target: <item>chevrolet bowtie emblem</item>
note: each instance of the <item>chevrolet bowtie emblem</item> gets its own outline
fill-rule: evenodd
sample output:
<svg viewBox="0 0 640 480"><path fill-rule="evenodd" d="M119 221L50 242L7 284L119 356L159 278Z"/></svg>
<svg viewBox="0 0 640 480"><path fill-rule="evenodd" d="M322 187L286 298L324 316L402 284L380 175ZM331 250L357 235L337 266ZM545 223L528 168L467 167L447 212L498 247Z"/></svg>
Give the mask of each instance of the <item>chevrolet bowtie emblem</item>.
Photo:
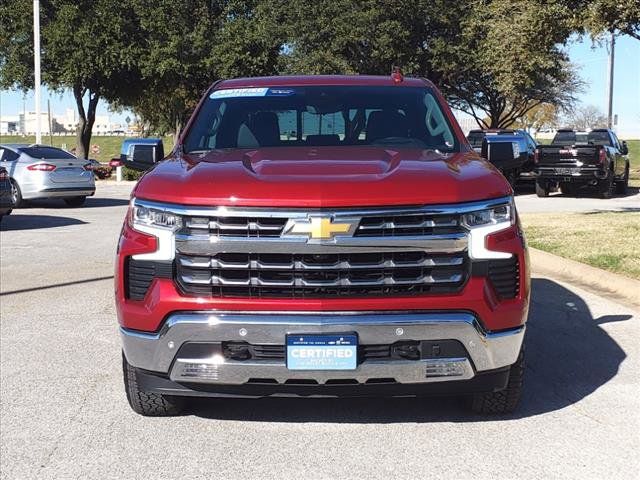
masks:
<svg viewBox="0 0 640 480"><path fill-rule="evenodd" d="M340 235L345 236L352 235L357 225L357 220L346 220L333 223L332 219L328 217L311 217L307 219L290 219L284 230L284 236L306 236L310 239L319 240L325 240L333 238Z"/></svg>

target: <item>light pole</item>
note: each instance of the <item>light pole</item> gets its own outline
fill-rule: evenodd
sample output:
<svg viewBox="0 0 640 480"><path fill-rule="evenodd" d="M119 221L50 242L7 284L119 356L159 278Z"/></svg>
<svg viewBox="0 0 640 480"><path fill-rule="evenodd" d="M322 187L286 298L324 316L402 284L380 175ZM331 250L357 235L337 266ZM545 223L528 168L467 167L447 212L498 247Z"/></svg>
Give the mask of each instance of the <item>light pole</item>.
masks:
<svg viewBox="0 0 640 480"><path fill-rule="evenodd" d="M610 49L608 63L609 72L608 87L608 128L613 128L613 97L614 75L614 67L615 45L615 35L612 30L610 40Z"/></svg>
<svg viewBox="0 0 640 480"><path fill-rule="evenodd" d="M34 42L34 88L36 120L36 143L40 144L42 139L41 138L41 63L40 40L40 33L39 0L33 0Z"/></svg>

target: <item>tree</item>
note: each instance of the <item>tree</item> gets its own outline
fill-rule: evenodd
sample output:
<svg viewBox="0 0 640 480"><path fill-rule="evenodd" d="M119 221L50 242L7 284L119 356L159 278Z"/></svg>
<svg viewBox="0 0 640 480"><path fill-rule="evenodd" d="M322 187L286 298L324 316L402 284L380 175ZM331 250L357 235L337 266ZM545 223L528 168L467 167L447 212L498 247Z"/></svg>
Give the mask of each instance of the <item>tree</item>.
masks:
<svg viewBox="0 0 640 480"><path fill-rule="evenodd" d="M79 116L76 153L80 158L87 158L97 106L100 99L111 101L125 99L134 93L139 83L140 74L136 67L135 60L140 54L141 38L131 8L126 0L118 2L117 6L110 0L42 0L41 5L41 28L42 80L49 88L59 91L69 89L73 93ZM28 0L5 0L0 11L0 24L13 26L4 30L0 40L0 88L17 88L25 90L33 88L33 53L32 2Z"/></svg>
<svg viewBox="0 0 640 480"><path fill-rule="evenodd" d="M587 0L582 2L581 14L579 20L578 30L582 28L590 32L594 37L606 32L618 31L634 38L640 40L640 2L633 0L622 1L618 0Z"/></svg>
<svg viewBox="0 0 640 480"><path fill-rule="evenodd" d="M139 33L144 39L144 54L138 59L142 77L138 94L118 101L118 106L132 108L141 119L141 123L160 133L173 132L176 137L204 92L214 80L229 77L277 74L278 58L282 43L277 34L277 29L265 29L265 23L273 18L267 17L269 2L234 0L223 1L189 0L177 2L173 0L157 0L151 3L147 0L132 0L134 14L139 20Z"/></svg>
<svg viewBox="0 0 640 480"><path fill-rule="evenodd" d="M438 48L440 43L454 41L464 2L440 0L391 1L387 0L363 0L356 2L349 0L334 0L330 2L320 2L312 0L293 0L286 4L282 3L279 8L286 11L282 16L288 42L283 55L283 70L288 73L319 74L364 74L389 75L394 64L400 66L405 74L428 77L436 82L440 81L440 72L432 63L434 48Z"/></svg>
<svg viewBox="0 0 640 480"><path fill-rule="evenodd" d="M586 106L578 107L569 114L567 118L567 126L576 130L584 131L584 130L596 128L607 128L608 121L606 116L596 107L592 105L588 105Z"/></svg>
<svg viewBox="0 0 640 480"><path fill-rule="evenodd" d="M517 120L515 124L518 128L531 129L538 131L542 129L555 126L558 122L558 110L554 105L543 103L531 109L524 115Z"/></svg>
<svg viewBox="0 0 640 480"><path fill-rule="evenodd" d="M549 103L566 110L574 101L580 82L560 47L572 32L573 12L569 7L539 0L459 0L455 1L419 0L408 2L377 0L319 2L311 0L293 0L285 5L288 43L284 56L285 70L294 73L334 73L389 74L392 65L400 65L405 73L427 77L438 84L453 106L472 115L480 126L496 128L507 126L540 104Z"/></svg>
<svg viewBox="0 0 640 480"><path fill-rule="evenodd" d="M448 44L438 52L438 64L443 66L444 89L449 95L453 106L473 116L482 128L506 128L541 104L551 104L561 109L568 109L575 101L575 94L581 87L581 83L560 46L565 42L572 30L572 12L563 6L542 1L512 0L485 0L461 19L461 34L455 41Z"/></svg>

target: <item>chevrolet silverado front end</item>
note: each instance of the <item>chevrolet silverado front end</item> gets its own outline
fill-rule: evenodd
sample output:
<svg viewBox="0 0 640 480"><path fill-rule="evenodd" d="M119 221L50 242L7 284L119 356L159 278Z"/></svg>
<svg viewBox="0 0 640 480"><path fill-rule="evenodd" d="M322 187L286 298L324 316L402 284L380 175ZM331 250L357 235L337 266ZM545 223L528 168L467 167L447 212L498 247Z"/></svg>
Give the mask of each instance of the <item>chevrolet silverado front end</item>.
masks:
<svg viewBox="0 0 640 480"><path fill-rule="evenodd" d="M476 412L509 412L516 407L522 386L524 333L529 301L529 276L526 249L509 185L498 171L472 151L438 90L423 79L331 76L327 77L282 77L230 80L214 84L198 107L173 153L143 176L135 188L119 242L116 269L116 301L123 346L124 377L128 400L136 412L148 415L177 414L187 396L331 396L469 394Z"/></svg>

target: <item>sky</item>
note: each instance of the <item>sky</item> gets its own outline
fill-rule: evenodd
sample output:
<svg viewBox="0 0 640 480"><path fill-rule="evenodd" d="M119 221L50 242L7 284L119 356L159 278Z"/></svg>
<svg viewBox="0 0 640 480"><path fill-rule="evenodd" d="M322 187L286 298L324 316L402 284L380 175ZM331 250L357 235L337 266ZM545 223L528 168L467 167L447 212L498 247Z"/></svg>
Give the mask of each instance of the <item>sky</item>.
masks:
<svg viewBox="0 0 640 480"><path fill-rule="evenodd" d="M614 80L614 113L618 115L618 131L623 138L640 138L640 41L628 36L619 36L616 40ZM577 96L583 105L596 105L605 115L607 111L608 46L595 44L587 37L581 39L575 37L568 43L567 50L571 60L578 68L579 74L586 85L584 91ZM23 110L24 101L28 111L35 111L33 92L28 92L25 97L22 92L0 90L0 115L16 115ZM63 114L67 108L75 108L75 102L70 92L59 94L43 88L42 97L42 111L46 112L48 98L51 102L52 114ZM97 115L111 115L111 121L123 124L126 116L134 117L130 112L109 113L107 103L101 102L98 107Z"/></svg>

